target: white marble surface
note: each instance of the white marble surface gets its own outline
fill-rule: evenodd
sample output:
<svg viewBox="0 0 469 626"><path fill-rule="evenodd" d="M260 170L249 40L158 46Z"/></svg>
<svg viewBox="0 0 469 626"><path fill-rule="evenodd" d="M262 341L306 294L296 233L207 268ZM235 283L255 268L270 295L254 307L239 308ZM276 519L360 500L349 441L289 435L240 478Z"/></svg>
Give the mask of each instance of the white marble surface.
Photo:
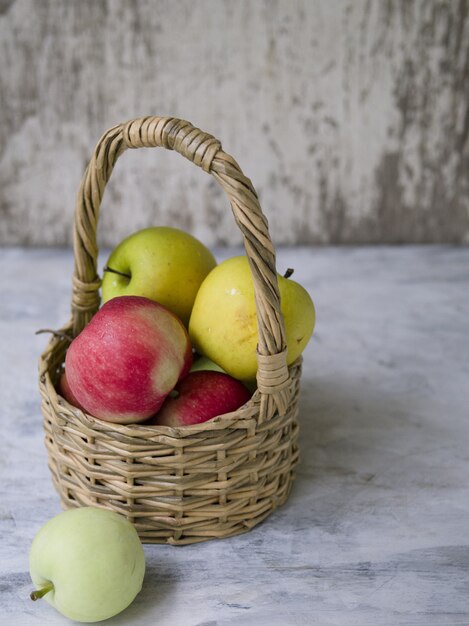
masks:
<svg viewBox="0 0 469 626"><path fill-rule="evenodd" d="M293 625L442 626L469 624L469 249L441 247L283 249L278 252L278 270L296 267L296 278L308 287L318 309L317 331L305 354L300 423L301 460L295 485L288 503L250 533L236 538L185 547L145 546L148 567L143 590L128 610L106 623L113 625L210 626ZM70 623L45 603L29 601L28 547L37 529L61 508L49 477L43 443L36 369L37 358L47 339L33 334L40 327L58 327L68 319L72 257L70 251L2 249L0 281L0 395L0 624L20 626Z"/></svg>

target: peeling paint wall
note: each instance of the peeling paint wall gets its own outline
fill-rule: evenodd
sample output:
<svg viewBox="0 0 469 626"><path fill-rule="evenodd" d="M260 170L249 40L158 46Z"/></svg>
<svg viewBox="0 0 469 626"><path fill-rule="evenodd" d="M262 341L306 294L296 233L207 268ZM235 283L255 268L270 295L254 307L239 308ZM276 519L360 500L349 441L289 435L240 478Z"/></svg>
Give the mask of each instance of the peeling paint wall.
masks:
<svg viewBox="0 0 469 626"><path fill-rule="evenodd" d="M0 244L69 245L75 195L84 169L99 136L108 127L132 117L153 114L180 116L218 137L256 185L276 243L469 242L469 3L465 0L197 0L0 0ZM103 201L99 238L103 245L113 245L135 229L152 224L174 224L191 231L209 244L240 242L227 201L213 180L176 154L153 150L127 152L117 165Z"/></svg>

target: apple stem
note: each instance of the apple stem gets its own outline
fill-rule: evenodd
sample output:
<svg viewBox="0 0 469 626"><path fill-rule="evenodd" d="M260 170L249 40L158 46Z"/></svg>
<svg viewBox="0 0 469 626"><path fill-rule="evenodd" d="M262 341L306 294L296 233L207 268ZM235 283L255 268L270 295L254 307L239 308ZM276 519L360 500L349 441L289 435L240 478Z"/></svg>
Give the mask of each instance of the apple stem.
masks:
<svg viewBox="0 0 469 626"><path fill-rule="evenodd" d="M288 268L285 273L283 277L288 279L294 272L294 269L292 268Z"/></svg>
<svg viewBox="0 0 469 626"><path fill-rule="evenodd" d="M54 586L52 582L48 582L45 586L40 589L32 591L30 595L31 600L35 601L41 598L48 593L54 589Z"/></svg>
<svg viewBox="0 0 469 626"><path fill-rule="evenodd" d="M109 272L114 273L127 278L130 279L131 277L132 276L128 274L115 269L108 266L105 266L103 269L104 272Z"/></svg>
<svg viewBox="0 0 469 626"><path fill-rule="evenodd" d="M35 332L36 335L46 333L50 333L55 336L68 341L70 342L74 339L67 334L63 332L52 330L54 329L49 329L45 328L47 329L40 329L36 331Z"/></svg>

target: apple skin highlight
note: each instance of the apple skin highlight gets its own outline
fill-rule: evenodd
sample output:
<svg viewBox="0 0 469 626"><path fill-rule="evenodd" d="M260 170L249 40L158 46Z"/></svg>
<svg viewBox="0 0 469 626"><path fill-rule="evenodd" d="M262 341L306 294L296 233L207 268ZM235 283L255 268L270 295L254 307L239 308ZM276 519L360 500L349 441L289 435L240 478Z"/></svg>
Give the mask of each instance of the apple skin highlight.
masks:
<svg viewBox="0 0 469 626"><path fill-rule="evenodd" d="M158 411L166 397L180 379L188 373L192 363L192 350L187 332L181 321L163 306L146 298L138 296L120 296L112 299L102 306L90 322L68 347L65 363L69 388L80 405L90 414L101 419L116 423L137 423L143 421Z"/></svg>
<svg viewBox="0 0 469 626"><path fill-rule="evenodd" d="M174 397L168 396L158 413L149 420L148 425L160 425L176 427L181 426L187 426L201 423L223 414L235 411L250 399L251 393L241 382L224 373L204 370L192 372L179 382L175 390L178 394Z"/></svg>

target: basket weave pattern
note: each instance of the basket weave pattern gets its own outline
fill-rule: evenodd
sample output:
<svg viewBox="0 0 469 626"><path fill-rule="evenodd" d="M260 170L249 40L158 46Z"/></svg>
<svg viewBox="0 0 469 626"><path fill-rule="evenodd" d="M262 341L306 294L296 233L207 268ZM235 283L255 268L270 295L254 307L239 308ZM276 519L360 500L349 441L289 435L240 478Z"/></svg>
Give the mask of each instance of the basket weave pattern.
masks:
<svg viewBox="0 0 469 626"><path fill-rule="evenodd" d="M255 190L234 159L225 153L216 139L185 121L173 118L149 117L130 121L110 129L100 139L80 185L75 211L74 242L75 263L70 321L53 336L40 359L39 376L46 444L53 481L64 507L91 505L106 507L124 515L133 523L143 542L183 544L236 535L255 526L288 497L297 461L297 418L301 360L287 368L284 323L281 315L275 265L275 253ZM251 400L238 410L198 425L180 428L110 424L86 414L67 403L55 390L69 343L88 323L100 306L96 233L100 206L105 187L118 158L127 148L160 147L175 150L213 176L226 192L237 224L243 235L245 248L253 277L259 334L257 388Z"/></svg>

